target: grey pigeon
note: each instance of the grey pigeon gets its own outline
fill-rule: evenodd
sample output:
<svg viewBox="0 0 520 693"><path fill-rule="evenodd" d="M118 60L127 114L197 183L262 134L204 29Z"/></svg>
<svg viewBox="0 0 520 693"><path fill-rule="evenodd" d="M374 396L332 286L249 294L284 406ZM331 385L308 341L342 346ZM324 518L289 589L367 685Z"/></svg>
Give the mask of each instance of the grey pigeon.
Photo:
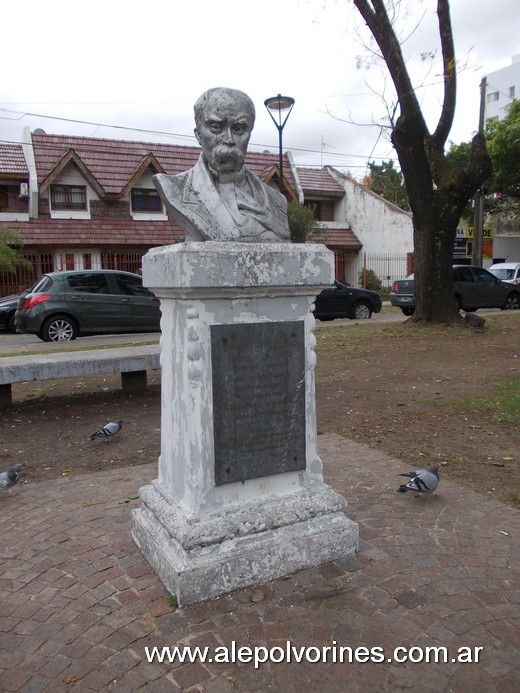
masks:
<svg viewBox="0 0 520 693"><path fill-rule="evenodd" d="M107 424L95 432L90 436L90 440L92 441L98 438L104 438L106 439L114 437L121 429L123 424L122 420L116 420Z"/></svg>
<svg viewBox="0 0 520 693"><path fill-rule="evenodd" d="M13 486L17 484L21 475L23 469L23 465L18 463L8 470L4 472L0 473L0 490L5 491L9 490L10 494Z"/></svg>
<svg viewBox="0 0 520 693"><path fill-rule="evenodd" d="M405 484L400 485L397 491L403 493L410 491L414 491L416 495L424 493L429 494L433 494L436 490L439 483L439 477L438 466L434 465L430 470L422 469L402 474L400 475L410 477L410 481Z"/></svg>

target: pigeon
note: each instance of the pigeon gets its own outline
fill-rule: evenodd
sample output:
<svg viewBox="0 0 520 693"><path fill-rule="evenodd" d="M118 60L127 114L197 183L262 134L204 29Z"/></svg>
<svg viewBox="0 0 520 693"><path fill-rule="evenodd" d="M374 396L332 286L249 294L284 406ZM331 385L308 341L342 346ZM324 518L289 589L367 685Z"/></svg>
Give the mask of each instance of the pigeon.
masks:
<svg viewBox="0 0 520 693"><path fill-rule="evenodd" d="M434 465L430 470L422 469L402 474L400 475L410 477L410 481L405 484L400 485L397 491L403 493L410 491L414 491L416 496L424 493L429 494L433 494L437 488L439 481L438 465Z"/></svg>
<svg viewBox="0 0 520 693"><path fill-rule="evenodd" d="M5 491L9 490L10 494L13 486L17 484L21 475L24 465L18 463L8 470L4 472L0 473L0 490Z"/></svg>
<svg viewBox="0 0 520 693"><path fill-rule="evenodd" d="M90 436L90 440L92 441L98 438L104 438L106 439L114 437L121 429L123 424L122 420L116 420L107 424L95 432Z"/></svg>

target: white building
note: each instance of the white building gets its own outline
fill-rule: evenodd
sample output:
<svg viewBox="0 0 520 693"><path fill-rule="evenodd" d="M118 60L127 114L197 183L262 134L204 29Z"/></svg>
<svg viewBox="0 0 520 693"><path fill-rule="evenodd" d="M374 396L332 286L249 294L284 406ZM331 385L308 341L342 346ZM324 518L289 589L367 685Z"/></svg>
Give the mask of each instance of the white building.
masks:
<svg viewBox="0 0 520 693"><path fill-rule="evenodd" d="M485 116L486 120L495 118L502 119L507 115L507 108L514 98L520 98L520 54L512 56L511 65L490 73L487 76L485 107Z"/></svg>

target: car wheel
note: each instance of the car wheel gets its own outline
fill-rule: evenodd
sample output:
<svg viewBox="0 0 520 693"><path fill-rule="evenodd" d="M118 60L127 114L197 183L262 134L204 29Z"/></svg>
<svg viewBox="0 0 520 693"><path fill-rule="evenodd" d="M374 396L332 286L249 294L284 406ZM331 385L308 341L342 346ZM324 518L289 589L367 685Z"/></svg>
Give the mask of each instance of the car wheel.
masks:
<svg viewBox="0 0 520 693"><path fill-rule="evenodd" d="M350 312L349 319L366 319L370 318L372 314L372 310L370 305L365 301L359 301L355 303Z"/></svg>
<svg viewBox="0 0 520 693"><path fill-rule="evenodd" d="M16 332L15 313L13 312L9 317L7 323L7 327L9 332L13 333L17 333Z"/></svg>
<svg viewBox="0 0 520 693"><path fill-rule="evenodd" d="M47 320L44 324L42 328L40 337L43 341L52 342L70 341L75 339L78 335L78 327L74 320L64 315L55 315Z"/></svg>
<svg viewBox="0 0 520 693"><path fill-rule="evenodd" d="M520 295L512 293L508 296L506 300L505 304L502 308L502 310L515 310L520 308Z"/></svg>
<svg viewBox="0 0 520 693"><path fill-rule="evenodd" d="M411 316L414 314L415 308L401 308L402 312L405 316Z"/></svg>

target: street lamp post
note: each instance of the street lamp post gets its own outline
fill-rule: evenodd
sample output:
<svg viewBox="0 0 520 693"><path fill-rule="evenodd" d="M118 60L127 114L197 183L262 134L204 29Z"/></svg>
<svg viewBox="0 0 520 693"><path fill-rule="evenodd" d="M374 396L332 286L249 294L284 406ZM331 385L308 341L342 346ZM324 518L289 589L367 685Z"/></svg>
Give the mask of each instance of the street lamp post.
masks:
<svg viewBox="0 0 520 693"><path fill-rule="evenodd" d="M283 129L291 112L295 102L295 100L291 97L279 95L266 99L264 103L274 123L278 130L279 136L279 172L280 176L279 183L279 188L282 195L284 190L283 181L283 158L282 137Z"/></svg>

